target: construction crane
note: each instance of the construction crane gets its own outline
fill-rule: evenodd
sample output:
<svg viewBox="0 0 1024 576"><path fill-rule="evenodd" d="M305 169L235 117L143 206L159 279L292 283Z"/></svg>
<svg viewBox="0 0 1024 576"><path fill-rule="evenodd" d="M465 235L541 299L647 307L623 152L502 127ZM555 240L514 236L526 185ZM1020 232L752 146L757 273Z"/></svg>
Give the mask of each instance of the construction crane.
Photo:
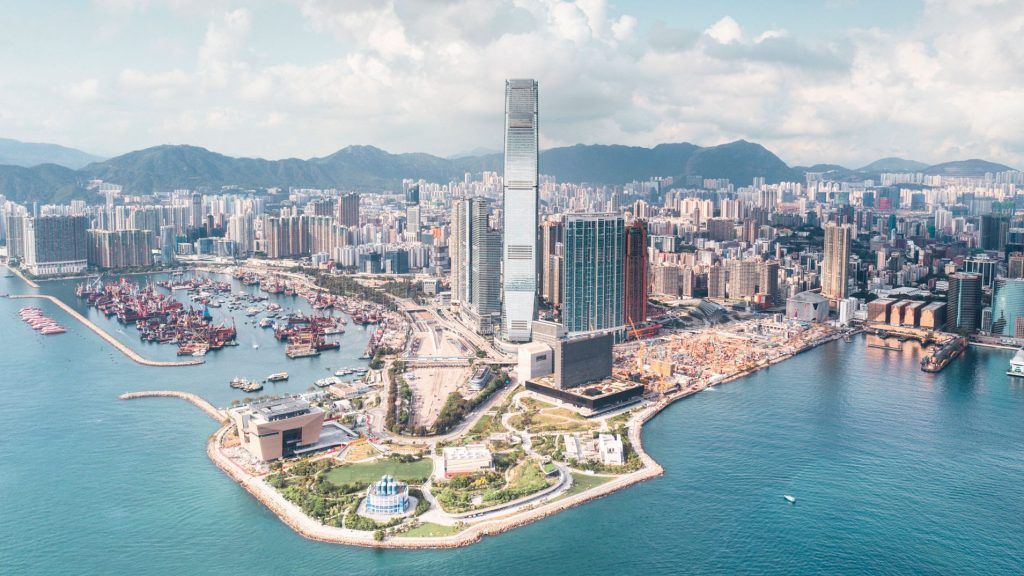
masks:
<svg viewBox="0 0 1024 576"><path fill-rule="evenodd" d="M630 317L630 323L634 337L639 344L639 347L637 359L637 370L642 375L645 371L644 367L646 355L646 343L641 338L633 320Z"/></svg>

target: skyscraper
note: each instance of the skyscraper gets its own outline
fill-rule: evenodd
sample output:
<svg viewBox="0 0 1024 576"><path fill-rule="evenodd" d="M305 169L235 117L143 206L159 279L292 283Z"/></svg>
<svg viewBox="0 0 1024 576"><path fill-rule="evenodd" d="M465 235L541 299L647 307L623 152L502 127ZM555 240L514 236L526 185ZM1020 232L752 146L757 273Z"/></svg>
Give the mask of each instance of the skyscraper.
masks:
<svg viewBox="0 0 1024 576"><path fill-rule="evenodd" d="M530 341L531 323L535 316L537 284L538 129L538 84L533 79L513 79L506 82L505 131L503 195L504 200L503 219L503 297L502 332L505 339L514 342Z"/></svg>
<svg viewBox="0 0 1024 576"><path fill-rule="evenodd" d="M822 288L821 295L833 302L843 299L847 296L847 279L850 248L852 237L852 227L848 225L829 224L825 227L824 248L824 256L822 266L821 284Z"/></svg>
<svg viewBox="0 0 1024 576"><path fill-rule="evenodd" d="M409 184L406 189L405 194L406 216L406 225L408 235L414 240L418 240L421 224L420 193L419 184Z"/></svg>
<svg viewBox="0 0 1024 576"><path fill-rule="evenodd" d="M995 288L992 300L992 322L991 333L1018 338L1024 337L1024 279L1018 278L998 278L995 283Z"/></svg>
<svg viewBox="0 0 1024 576"><path fill-rule="evenodd" d="M647 318L648 284L647 228L645 220L635 220L625 229L624 266L624 320L627 325L631 323L636 324L644 322Z"/></svg>
<svg viewBox="0 0 1024 576"><path fill-rule="evenodd" d="M564 250L565 266L563 292L562 323L570 333L615 328L623 326L623 312L625 228L622 215L614 214L571 214L566 217Z"/></svg>
<svg viewBox="0 0 1024 576"><path fill-rule="evenodd" d="M949 284L947 294L947 317L946 330L950 332L967 333L973 332L980 327L981 313L981 294L982 278L980 274L970 273L956 273L949 276Z"/></svg>
<svg viewBox="0 0 1024 576"><path fill-rule="evenodd" d="M501 233L490 227L489 220L490 213L488 200L477 197L470 199L461 199L453 201L450 238L452 302L460 304L460 312L464 319L481 334L491 334L501 312L501 285L500 276L501 254Z"/></svg>

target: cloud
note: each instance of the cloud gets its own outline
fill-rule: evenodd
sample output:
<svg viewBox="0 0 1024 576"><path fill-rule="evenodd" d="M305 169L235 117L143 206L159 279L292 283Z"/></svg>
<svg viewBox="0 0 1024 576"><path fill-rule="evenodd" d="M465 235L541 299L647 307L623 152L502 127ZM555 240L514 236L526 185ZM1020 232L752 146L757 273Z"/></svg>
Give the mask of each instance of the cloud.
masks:
<svg viewBox="0 0 1024 576"><path fill-rule="evenodd" d="M127 59L115 69L52 82L60 98L91 109L92 114L54 115L55 103L13 98L18 91L0 71L0 130L14 131L65 123L62 130L81 135L83 148L110 149L110 144L86 139L113 138L131 148L182 140L229 153L275 157L324 155L348 144L373 144L395 151L426 151L444 155L477 147L501 148L504 79L529 76L540 80L542 144L550 146L582 142L647 145L679 140L709 145L741 138L762 143L790 163L840 162L856 166L895 153L928 162L978 155L1024 168L1024 41L1024 13L1016 2L993 0L926 0L918 20L887 29L851 29L810 39L794 26L759 29L735 12L693 28L672 26L618 11L606 0L299 0L275 7L301 22L286 28L252 5L184 0L102 0L108 10L131 12L132 24L157 16L156 6L168 7L193 26L192 33L169 37L185 56ZM303 49L278 50L293 43Z"/></svg>
<svg viewBox="0 0 1024 576"><path fill-rule="evenodd" d="M73 84L68 88L68 95L72 100L79 101L90 101L99 98L99 81L95 78L89 78Z"/></svg>

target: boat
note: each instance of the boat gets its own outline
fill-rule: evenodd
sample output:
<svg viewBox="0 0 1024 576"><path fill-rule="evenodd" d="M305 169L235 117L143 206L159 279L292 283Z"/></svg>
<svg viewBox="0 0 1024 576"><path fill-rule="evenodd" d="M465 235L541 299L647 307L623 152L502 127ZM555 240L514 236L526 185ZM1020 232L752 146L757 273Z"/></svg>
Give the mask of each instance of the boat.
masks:
<svg viewBox="0 0 1024 576"><path fill-rule="evenodd" d="M342 377L347 376L353 373L355 371L349 368L342 368L337 370L334 374L335 376Z"/></svg>
<svg viewBox="0 0 1024 576"><path fill-rule="evenodd" d="M267 377L267 381L274 382L285 381L289 379L289 375L288 372L278 372L273 374L272 374Z"/></svg>
<svg viewBox="0 0 1024 576"><path fill-rule="evenodd" d="M788 495L784 495L784 499L788 502L792 504L796 503L796 499L794 496Z"/></svg>
<svg viewBox="0 0 1024 576"><path fill-rule="evenodd" d="M1010 368L1006 373L1007 375L1015 377L1024 378L1024 349L1018 350L1010 362Z"/></svg>
<svg viewBox="0 0 1024 576"><path fill-rule="evenodd" d="M342 382L339 378L334 376L330 376L325 378L319 379L314 382L315 386L322 388L326 388L333 385L341 384Z"/></svg>

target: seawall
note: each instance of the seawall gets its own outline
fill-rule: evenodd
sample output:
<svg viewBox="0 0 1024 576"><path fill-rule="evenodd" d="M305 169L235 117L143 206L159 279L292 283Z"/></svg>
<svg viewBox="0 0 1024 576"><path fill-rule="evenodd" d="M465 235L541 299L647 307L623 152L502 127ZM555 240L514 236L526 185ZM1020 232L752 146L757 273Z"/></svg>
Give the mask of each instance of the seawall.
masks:
<svg viewBox="0 0 1024 576"><path fill-rule="evenodd" d="M220 423L225 424L228 420L226 414L198 395L186 392L169 390L158 390L154 391L145 391L125 393L119 396L119 400L128 400L141 398L158 397L169 397L178 398L189 402L196 406L212 418Z"/></svg>

